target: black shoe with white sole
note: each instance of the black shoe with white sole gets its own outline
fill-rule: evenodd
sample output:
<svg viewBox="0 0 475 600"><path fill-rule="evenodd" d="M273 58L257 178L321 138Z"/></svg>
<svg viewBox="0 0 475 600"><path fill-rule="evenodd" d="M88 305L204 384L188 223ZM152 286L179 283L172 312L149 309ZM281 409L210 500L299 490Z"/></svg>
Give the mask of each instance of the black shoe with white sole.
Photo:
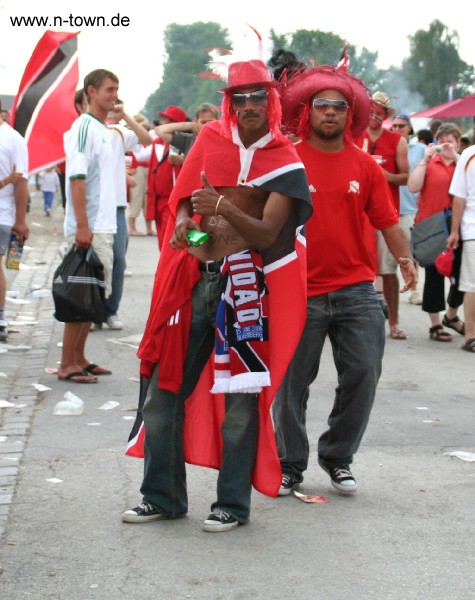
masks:
<svg viewBox="0 0 475 600"><path fill-rule="evenodd" d="M219 508L215 508L212 512L204 522L203 526L203 530L209 532L223 532L228 531L235 528L239 526L239 521L233 516Z"/></svg>
<svg viewBox="0 0 475 600"><path fill-rule="evenodd" d="M278 493L278 496L285 496L290 494L292 490L298 486L299 482L290 475L288 474L282 474L282 481L281 486Z"/></svg>
<svg viewBox="0 0 475 600"><path fill-rule="evenodd" d="M355 492L357 488L356 481L350 470L349 465L345 464L335 465L319 461L319 465L328 473L331 479L332 486L340 492L346 494Z"/></svg>
<svg viewBox="0 0 475 600"><path fill-rule="evenodd" d="M129 523L142 523L160 520L166 520L170 517L163 510L147 502L143 502L136 507L128 510L122 513L122 521Z"/></svg>

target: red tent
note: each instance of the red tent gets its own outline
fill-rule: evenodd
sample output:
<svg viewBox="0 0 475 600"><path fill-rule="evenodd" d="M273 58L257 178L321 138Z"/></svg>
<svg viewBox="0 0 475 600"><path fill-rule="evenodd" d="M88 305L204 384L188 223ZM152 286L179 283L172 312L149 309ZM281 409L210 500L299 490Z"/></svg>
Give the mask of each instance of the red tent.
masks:
<svg viewBox="0 0 475 600"><path fill-rule="evenodd" d="M471 94L455 100L448 102L411 114L411 118L417 117L438 118L454 118L471 117L475 118L475 94Z"/></svg>

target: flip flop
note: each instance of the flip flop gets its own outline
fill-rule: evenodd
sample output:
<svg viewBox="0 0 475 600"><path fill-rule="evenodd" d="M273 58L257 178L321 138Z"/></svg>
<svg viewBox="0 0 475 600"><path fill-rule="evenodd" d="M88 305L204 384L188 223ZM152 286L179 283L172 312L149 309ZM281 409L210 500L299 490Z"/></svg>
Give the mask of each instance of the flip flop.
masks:
<svg viewBox="0 0 475 600"><path fill-rule="evenodd" d="M84 366L84 371L92 375L98 376L103 375L111 375L112 373L111 371L98 365L94 363L90 363L90 364L85 367Z"/></svg>
<svg viewBox="0 0 475 600"><path fill-rule="evenodd" d="M391 329L389 334L392 339L397 340L406 340L408 336L407 335L404 331L396 327Z"/></svg>
<svg viewBox="0 0 475 600"><path fill-rule="evenodd" d="M94 377L86 372L85 370L70 373L64 377L58 376L58 381L64 381L83 384L97 383L98 381L97 377Z"/></svg>

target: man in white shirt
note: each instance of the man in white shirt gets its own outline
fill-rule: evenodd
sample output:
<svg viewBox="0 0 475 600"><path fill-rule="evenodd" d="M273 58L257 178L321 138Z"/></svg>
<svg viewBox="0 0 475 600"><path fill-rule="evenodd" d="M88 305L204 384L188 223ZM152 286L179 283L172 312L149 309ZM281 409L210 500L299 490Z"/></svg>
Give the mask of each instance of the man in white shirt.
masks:
<svg viewBox="0 0 475 600"><path fill-rule="evenodd" d="M26 221L26 214L28 199L28 186L27 182L28 168L28 156L26 143L22 136L16 131L0 116L0 341L7 341L8 329L4 313L6 290L6 278L3 268L3 257L7 252L12 230L20 235L24 240L28 238L29 231ZM0 102L0 115L3 115L2 107Z"/></svg>
<svg viewBox="0 0 475 600"><path fill-rule="evenodd" d="M84 90L88 101L89 109L76 120L65 138L66 162L66 209L64 227L64 232L70 244L74 243L79 247L92 247L103 265L107 294L110 292L113 257L113 242L116 231L116 201L112 192L115 186L115 177L111 134L105 122L108 112L113 110L117 99L119 83L116 75L104 69L98 69L88 74L84 81ZM109 374L111 372L88 361L85 356L85 346L91 323L65 323L61 361L58 371L58 379L78 383L97 383L97 375Z"/></svg>

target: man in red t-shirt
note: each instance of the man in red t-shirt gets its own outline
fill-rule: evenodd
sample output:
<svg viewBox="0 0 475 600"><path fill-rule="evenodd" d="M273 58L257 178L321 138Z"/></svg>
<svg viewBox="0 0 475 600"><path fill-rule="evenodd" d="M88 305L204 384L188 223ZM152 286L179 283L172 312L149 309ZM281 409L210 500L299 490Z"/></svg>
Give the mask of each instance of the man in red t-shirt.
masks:
<svg viewBox="0 0 475 600"><path fill-rule="evenodd" d="M367 235L369 225L380 231L401 268L406 290L418 279L407 239L399 225L398 215L392 202L383 172L374 159L357 147L352 141L367 127L371 101L363 83L346 73L328 65L308 69L289 81L283 100L284 124L301 139L296 148L306 170L314 208L313 214L306 225L307 245L307 319L303 334L274 403L274 422L283 475L280 495L287 495L302 479L308 463L309 447L305 424L305 417L310 385L317 375L323 346L327 335L331 341L338 379L334 405L328 421L329 427L318 440L318 462L330 476L333 487L344 493L354 492L357 484L349 468L368 422L381 370L384 347L384 316L373 285L375 274L375 245Z"/></svg>
<svg viewBox="0 0 475 600"><path fill-rule="evenodd" d="M371 110L367 131L356 140L356 144L371 155L381 165L390 189L394 205L399 215L400 210L399 187L407 184L409 173L408 148L407 142L401 134L383 128L383 122L396 112L394 108L390 106L390 96L384 92L378 91L372 95ZM398 263L391 254L382 235L379 231L377 235L378 251L378 273L382 278L382 286L388 309L388 318L391 338L400 340L408 338L406 334L398 325L399 289L399 282L397 274ZM369 235L373 235L371 229Z"/></svg>

